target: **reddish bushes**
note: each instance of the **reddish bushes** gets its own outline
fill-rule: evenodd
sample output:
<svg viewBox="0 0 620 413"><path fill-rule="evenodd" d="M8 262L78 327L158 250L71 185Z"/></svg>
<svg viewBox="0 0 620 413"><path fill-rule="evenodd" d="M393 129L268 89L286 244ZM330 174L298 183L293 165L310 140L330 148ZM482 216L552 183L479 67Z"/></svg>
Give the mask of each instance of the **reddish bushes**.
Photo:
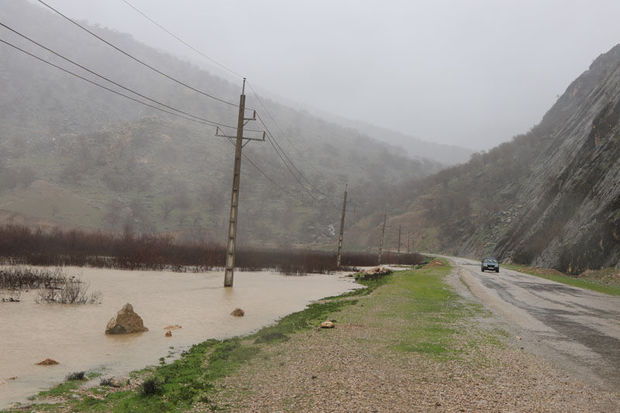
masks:
<svg viewBox="0 0 620 413"><path fill-rule="evenodd" d="M188 244L182 245L174 243L172 237L163 235L115 235L98 232L94 233L55 230L50 232L35 230L20 226L0 226L0 255L11 263L50 266L86 266L127 269L140 269L185 271L189 268L204 270L225 265L225 248L217 244ZM270 268L288 274L311 273L324 273L336 270L336 254L332 252L305 250L273 250L244 248L237 251L236 258L236 267L243 270L256 270ZM342 261L344 267L372 266L377 264L377 254L353 252L343 254ZM383 262L398 264L417 264L423 261L420 254L396 254L387 252L383 256Z"/></svg>

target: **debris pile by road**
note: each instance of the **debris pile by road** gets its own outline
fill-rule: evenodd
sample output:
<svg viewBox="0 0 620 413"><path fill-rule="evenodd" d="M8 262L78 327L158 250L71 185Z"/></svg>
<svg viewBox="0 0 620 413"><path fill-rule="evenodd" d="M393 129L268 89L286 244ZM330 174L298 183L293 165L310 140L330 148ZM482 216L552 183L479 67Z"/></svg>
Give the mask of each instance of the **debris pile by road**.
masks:
<svg viewBox="0 0 620 413"><path fill-rule="evenodd" d="M354 275L356 279L361 280L368 280L377 279L383 276L391 274L392 270L386 267L379 266L371 268L362 270Z"/></svg>

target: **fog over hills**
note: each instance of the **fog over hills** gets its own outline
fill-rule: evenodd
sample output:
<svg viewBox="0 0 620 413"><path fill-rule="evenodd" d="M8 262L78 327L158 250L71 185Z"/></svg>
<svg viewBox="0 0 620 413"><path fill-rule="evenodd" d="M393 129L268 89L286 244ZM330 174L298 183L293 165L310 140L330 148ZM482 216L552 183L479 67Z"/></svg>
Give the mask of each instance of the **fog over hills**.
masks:
<svg viewBox="0 0 620 413"><path fill-rule="evenodd" d="M359 121L342 118L327 114L323 114L322 117L332 120L336 123L356 130L374 137L379 140L404 149L406 154L412 158L421 159L425 158L432 159L447 165L453 165L463 163L469 160L475 150L458 146L431 142L393 130L373 125L366 122Z"/></svg>
<svg viewBox="0 0 620 413"><path fill-rule="evenodd" d="M137 104L85 83L2 44L0 48L0 122L3 126L0 139L2 177L0 181L0 215L4 222L20 222L117 231L125 230L176 233L182 238L223 240L227 221L234 149L226 139L214 137L215 128L176 118ZM373 139L368 135L265 99L266 112L254 95L248 94L247 105L261 110L267 124L303 175L290 173L269 144L253 142L244 151L260 171L246 160L242 167L241 241L277 244L332 242L339 215L339 202L345 184L378 198L396 182L427 175L441 169L438 162L404 157L399 149ZM6 0L0 10L0 19L48 47L126 86L167 104L211 120L231 125L236 125L236 108L191 92L149 71L40 7L18 0ZM129 35L91 26L97 33L167 73L172 73L191 85L237 103L240 88L193 65L139 43ZM2 38L41 57L99 82L103 81L38 48L3 28ZM254 121L247 128L259 130L263 126Z"/></svg>

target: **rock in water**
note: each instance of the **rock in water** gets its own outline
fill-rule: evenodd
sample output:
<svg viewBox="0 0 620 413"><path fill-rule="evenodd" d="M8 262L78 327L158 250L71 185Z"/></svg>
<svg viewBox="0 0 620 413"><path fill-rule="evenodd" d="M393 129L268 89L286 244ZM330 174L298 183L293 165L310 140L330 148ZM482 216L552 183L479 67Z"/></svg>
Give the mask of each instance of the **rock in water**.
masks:
<svg viewBox="0 0 620 413"><path fill-rule="evenodd" d="M232 316L239 317L243 317L245 313L244 310L240 309L241 308L237 308L230 313Z"/></svg>
<svg viewBox="0 0 620 413"><path fill-rule="evenodd" d="M105 333L108 334L125 334L148 331L148 329L144 326L142 318L136 313L135 313L131 304L127 303L122 308L117 314L117 315L108 322Z"/></svg>
<svg viewBox="0 0 620 413"><path fill-rule="evenodd" d="M325 321L321 323L320 327L323 328L334 328L335 326L335 324L333 322L329 321Z"/></svg>
<svg viewBox="0 0 620 413"><path fill-rule="evenodd" d="M172 337L172 333L169 329L165 334L166 337Z"/></svg>
<svg viewBox="0 0 620 413"><path fill-rule="evenodd" d="M46 358L46 359L38 363L36 363L37 365L46 366L55 365L59 364L58 362L52 359L48 358Z"/></svg>

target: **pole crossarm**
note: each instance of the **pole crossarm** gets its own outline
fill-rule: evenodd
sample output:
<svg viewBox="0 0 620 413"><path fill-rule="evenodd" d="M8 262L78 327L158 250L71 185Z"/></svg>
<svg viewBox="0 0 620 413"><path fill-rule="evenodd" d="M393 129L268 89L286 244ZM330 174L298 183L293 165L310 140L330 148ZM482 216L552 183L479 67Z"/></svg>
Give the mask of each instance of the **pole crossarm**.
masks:
<svg viewBox="0 0 620 413"><path fill-rule="evenodd" d="M264 131L252 130L247 130L247 132L251 132L262 133L262 137L261 138L251 137L247 137L245 136L241 138L242 140L251 141L257 141L264 142L266 138L266 132ZM215 136L218 137L222 137L230 139L237 139L237 135L228 135L224 134L222 130L218 127L216 127L216 132Z"/></svg>

